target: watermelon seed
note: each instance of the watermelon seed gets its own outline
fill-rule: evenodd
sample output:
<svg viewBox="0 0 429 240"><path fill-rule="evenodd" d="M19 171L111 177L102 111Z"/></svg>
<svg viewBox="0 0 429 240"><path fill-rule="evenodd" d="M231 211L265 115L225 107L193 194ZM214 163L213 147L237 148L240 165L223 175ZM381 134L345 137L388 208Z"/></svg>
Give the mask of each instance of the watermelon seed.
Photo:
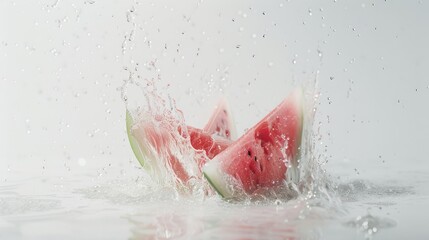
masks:
<svg viewBox="0 0 429 240"><path fill-rule="evenodd" d="M247 153L248 155L249 156L251 157L251 151L249 149Z"/></svg>

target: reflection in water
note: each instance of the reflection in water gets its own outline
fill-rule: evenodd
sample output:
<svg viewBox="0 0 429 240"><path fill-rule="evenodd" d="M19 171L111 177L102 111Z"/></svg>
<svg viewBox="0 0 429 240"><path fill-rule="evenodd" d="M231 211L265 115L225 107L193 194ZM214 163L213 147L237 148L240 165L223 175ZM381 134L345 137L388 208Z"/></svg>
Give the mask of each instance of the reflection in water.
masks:
<svg viewBox="0 0 429 240"><path fill-rule="evenodd" d="M74 231L80 231L83 240L109 236L113 239L343 239L333 237L339 232L343 231L339 236L355 236L357 232L371 237L375 234L382 239L385 234L406 224L403 219L390 215L394 222L383 216L394 208L401 206L408 211L412 210L404 197L413 196L398 186L394 188L388 183L377 185L371 182L364 183L378 189L392 189L392 195L387 191L374 192L366 191L366 187L356 192L356 202L350 201L345 203L351 212L346 215L338 214L338 208L330 208L317 202L321 198L308 198L301 196L294 200L284 201L277 199L250 200L243 202L226 202L215 196L206 198L177 196L171 189L150 189L144 177L132 178L123 176L119 179L94 178L83 176L74 176L73 178L60 180L56 178L42 179L33 178L31 187L23 182L11 182L0 188L0 239L19 239L27 237L33 239L71 239ZM371 215L361 214L362 206L371 206L375 201L384 202L391 202L396 205L383 205L383 210L373 209ZM334 232L327 231L331 225L337 226ZM343 183L339 186L346 186L352 183ZM354 213L353 206L358 207ZM421 200L418 206L423 207ZM343 197L341 190L338 194ZM341 224L343 218L347 219Z"/></svg>
<svg viewBox="0 0 429 240"><path fill-rule="evenodd" d="M326 211L320 208L310 207L302 201L295 200L287 203L271 203L231 204L223 202L218 199L210 199L204 202L196 203L191 201L179 202L163 202L161 207L159 202L145 203L146 207L143 211L137 214L130 215L127 219L134 225L132 229L133 239L318 239L323 217L326 218Z"/></svg>

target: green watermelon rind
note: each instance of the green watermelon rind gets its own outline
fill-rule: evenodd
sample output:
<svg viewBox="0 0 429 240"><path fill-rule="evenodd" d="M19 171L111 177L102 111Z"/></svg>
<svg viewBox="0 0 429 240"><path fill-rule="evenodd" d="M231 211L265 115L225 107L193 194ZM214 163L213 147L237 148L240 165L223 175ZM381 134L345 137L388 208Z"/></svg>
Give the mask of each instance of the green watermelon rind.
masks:
<svg viewBox="0 0 429 240"><path fill-rule="evenodd" d="M126 127L128 139L133 152L135 156L141 165L142 167L146 169L147 167L145 163L144 156L143 152L137 140L132 134L132 128L134 124L134 122L133 118L128 110L126 110Z"/></svg>
<svg viewBox="0 0 429 240"><path fill-rule="evenodd" d="M206 173L203 173L204 177L206 178L209 183L219 195L223 198L225 198L225 197L221 191L215 186L217 186Z"/></svg>
<svg viewBox="0 0 429 240"><path fill-rule="evenodd" d="M227 176L219 171L219 166L217 166L220 163L211 161L204 166L204 169L203 174L209 183L222 198L231 198L234 194L228 189L227 188L230 184L227 179Z"/></svg>
<svg viewBox="0 0 429 240"><path fill-rule="evenodd" d="M226 173L222 173L219 165L221 165L217 159L213 159L213 160L205 164L203 168L203 174L209 183L221 197L225 199L233 197L233 193L227 188L230 184L227 179ZM297 136L299 142L298 147L298 151L296 155L292 161L296 161L298 156L300 155L300 150L302 138L304 120L303 93L303 89L301 88L293 93L293 103L296 107L300 118L300 131L299 136ZM299 171L299 170L296 162L292 167L291 171Z"/></svg>

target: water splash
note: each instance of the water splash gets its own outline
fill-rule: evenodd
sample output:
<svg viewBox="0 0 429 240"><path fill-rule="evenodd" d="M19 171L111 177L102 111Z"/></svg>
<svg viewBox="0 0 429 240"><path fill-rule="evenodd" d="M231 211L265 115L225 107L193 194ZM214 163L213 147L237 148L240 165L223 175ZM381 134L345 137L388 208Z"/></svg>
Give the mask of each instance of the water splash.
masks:
<svg viewBox="0 0 429 240"><path fill-rule="evenodd" d="M142 143L141 148L144 149L145 161L143 165L156 184L163 188L168 187L175 189L177 195L197 196L203 198L214 195L213 191L202 176L200 169L203 163L210 160L204 151L197 151L192 147L182 111L178 109L174 101L166 91L159 91L157 85L160 79L154 78L137 82L134 73L130 73L130 79L124 84L122 93L127 105L127 109L132 113L135 123L132 128L135 136ZM312 127L316 110L314 103L318 100L318 94L314 94L316 87L308 85L304 95L306 103L304 111L305 117L298 173L301 177L297 183L286 179L283 185L267 189L262 189L250 195L244 194L239 185L233 187L240 197L240 201L249 203L264 202L287 201L291 199L297 199L305 203L309 209L316 207L337 208L340 204L339 198L336 197L332 183L321 166L320 159L315 153L315 141L317 134ZM132 108L129 101L133 98L128 93L137 89L139 93L137 98L142 99L142 94L145 100ZM156 64L153 64L154 70Z"/></svg>
<svg viewBox="0 0 429 240"><path fill-rule="evenodd" d="M380 231L380 229L395 227L396 226L396 222L390 219L377 217L370 214L368 214L364 216L359 216L354 219L347 222L344 224L347 226L355 228L363 233L364 233L366 239L372 239L375 234Z"/></svg>

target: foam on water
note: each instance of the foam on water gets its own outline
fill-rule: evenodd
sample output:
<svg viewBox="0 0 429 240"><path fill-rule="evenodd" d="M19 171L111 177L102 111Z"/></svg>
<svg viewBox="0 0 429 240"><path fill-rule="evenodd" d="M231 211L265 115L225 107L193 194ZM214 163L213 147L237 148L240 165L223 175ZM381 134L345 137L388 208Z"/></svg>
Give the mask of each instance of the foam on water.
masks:
<svg viewBox="0 0 429 240"><path fill-rule="evenodd" d="M396 226L396 222L390 219L374 216L370 214L366 214L368 215L360 216L356 217L356 218L345 223L345 225L350 227L355 228L360 231L363 232L366 239L371 239L376 233L382 229L386 228L390 228Z"/></svg>

